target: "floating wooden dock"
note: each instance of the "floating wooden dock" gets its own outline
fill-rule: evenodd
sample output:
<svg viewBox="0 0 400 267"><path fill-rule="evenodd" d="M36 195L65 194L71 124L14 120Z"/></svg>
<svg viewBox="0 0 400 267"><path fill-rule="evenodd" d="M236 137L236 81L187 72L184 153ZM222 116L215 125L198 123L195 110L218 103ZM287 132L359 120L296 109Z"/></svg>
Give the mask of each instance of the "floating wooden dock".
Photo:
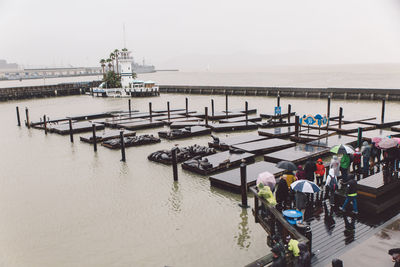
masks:
<svg viewBox="0 0 400 267"><path fill-rule="evenodd" d="M343 135L338 134L334 135L323 138L309 142L308 145L330 148L334 146L343 144L354 145L357 141L357 137L344 135Z"/></svg>
<svg viewBox="0 0 400 267"><path fill-rule="evenodd" d="M257 129L258 127L259 126L255 123L251 122L238 122L234 123L223 123L221 124L217 123L213 123L209 124L209 127L215 132L225 132L241 130L248 130Z"/></svg>
<svg viewBox="0 0 400 267"><path fill-rule="evenodd" d="M367 141L370 142L371 142L372 138L377 137L378 137L382 138L390 136L395 137L399 137L400 135L400 133L381 129L374 129L376 130L365 131L367 132L362 132L362 139ZM351 136L357 137L355 133Z"/></svg>
<svg viewBox="0 0 400 267"><path fill-rule="evenodd" d="M291 161L297 164L301 164L311 158L321 157L329 153L329 149L324 147L314 146L306 144L298 144L294 147L285 149L275 152L264 155L264 160L269 162L276 163L283 161Z"/></svg>
<svg viewBox="0 0 400 267"><path fill-rule="evenodd" d="M244 135L235 136L222 139L217 139L220 141L218 142L210 142L208 143L209 147L212 147L221 150L228 150L230 146L241 144L263 140L269 139L267 138L268 137L251 134L242 134Z"/></svg>
<svg viewBox="0 0 400 267"><path fill-rule="evenodd" d="M288 118L290 115L290 117L294 117L296 113L294 112L289 113L291 114L287 113L284 113L280 115L270 114L261 113L260 116L261 117L263 118L276 120Z"/></svg>
<svg viewBox="0 0 400 267"><path fill-rule="evenodd" d="M234 167L239 166L243 159L248 163L254 162L254 154L248 153L232 153L229 151L223 151L225 152L220 152L213 155L207 156L197 160L189 160L182 163L182 168L196 173L204 175L208 175L220 171L227 170ZM206 160L209 166L201 163Z"/></svg>
<svg viewBox="0 0 400 267"><path fill-rule="evenodd" d="M196 136L211 134L211 129L201 126L194 126L190 127L186 127L181 129L175 129L168 131L159 131L158 134L160 138L163 138L171 140L178 139L186 138Z"/></svg>
<svg viewBox="0 0 400 267"><path fill-rule="evenodd" d="M208 115L208 119L211 120L216 120L232 118L244 116L244 113L240 112L232 112L228 113L224 112L215 112L214 114L210 113ZM205 113L203 112L198 112L188 115L192 117L205 118Z"/></svg>
<svg viewBox="0 0 400 267"><path fill-rule="evenodd" d="M177 163L183 162L187 160L191 159L195 157L201 157L211 155L216 153L216 150L212 148L202 146L194 145L193 146L183 147L176 147L177 151L176 153L177 159ZM149 160L160 163L168 165L172 165L172 150L161 150L152 153L148 157Z"/></svg>
<svg viewBox="0 0 400 267"><path fill-rule="evenodd" d="M244 116L240 116L242 117L238 117L227 119L223 119L219 120L219 123L229 123L244 122L246 121L246 117ZM248 116L247 121L251 122L255 122L263 120L262 119L261 117L253 115L254 116Z"/></svg>
<svg viewBox="0 0 400 267"><path fill-rule="evenodd" d="M258 141L245 143L241 144L233 145L232 148L239 149L240 149L246 152L252 153L257 155L262 154L270 153L275 151L280 150L287 148L292 147L296 145L296 143L286 140L274 138L275 139L269 139Z"/></svg>
<svg viewBox="0 0 400 267"><path fill-rule="evenodd" d="M184 120L171 123L170 126L171 129L178 129L186 127L201 126L206 126L205 121L196 119L194 120L187 119L189 120Z"/></svg>
<svg viewBox="0 0 400 267"><path fill-rule="evenodd" d="M240 168L238 168L210 176L210 182L211 186L213 186L228 190L235 193L240 193L241 187L241 183ZM247 181L247 185L251 186L255 185L258 175L263 172L267 171L274 175L277 178L283 174L284 170L276 167L276 164L263 161L257 162L246 166Z"/></svg>
<svg viewBox="0 0 400 267"><path fill-rule="evenodd" d="M258 133L259 135L264 136L271 138L278 138L285 139L290 137L290 136L295 134L295 127L293 126L289 126L287 127L281 127L265 129L259 130Z"/></svg>
<svg viewBox="0 0 400 267"><path fill-rule="evenodd" d="M88 132L92 131L92 122L83 121L81 122L74 122L72 125L72 133L79 133ZM70 130L69 123L62 123L64 124L50 125L49 124L48 130L49 128L49 132L56 133L61 135L65 135L70 134ZM101 124L95 124L96 131L97 130L101 130L105 128L105 126Z"/></svg>
<svg viewBox="0 0 400 267"><path fill-rule="evenodd" d="M125 147L139 146L144 145L157 143L161 142L161 140L151 135L141 135L139 136L125 137L124 140ZM115 138L117 139L112 139L102 142L102 146L112 149L120 149L121 147L121 142L120 138Z"/></svg>
<svg viewBox="0 0 400 267"><path fill-rule="evenodd" d="M161 127L165 124L161 121L157 121L155 120L149 121L151 120L143 120L145 121L141 121L126 123L116 124L117 129L118 128L122 128L130 130L148 129L152 128Z"/></svg>
<svg viewBox="0 0 400 267"><path fill-rule="evenodd" d="M350 123L346 124L342 124L340 128L339 125L331 126L328 127L328 130L336 131L339 133L345 134L354 133L358 131L358 128L362 128L363 131L367 131L375 129L377 127L374 125L370 125L359 123Z"/></svg>
<svg viewBox="0 0 400 267"><path fill-rule="evenodd" d="M96 132L96 142L101 142L106 141L112 139L116 139L120 137L120 130L114 130L108 129L110 130L106 130L102 133ZM93 140L93 135L89 135L85 136L81 136L80 139L82 141L88 143L94 143ZM135 136L137 132L125 130L123 133L123 136L126 137Z"/></svg>

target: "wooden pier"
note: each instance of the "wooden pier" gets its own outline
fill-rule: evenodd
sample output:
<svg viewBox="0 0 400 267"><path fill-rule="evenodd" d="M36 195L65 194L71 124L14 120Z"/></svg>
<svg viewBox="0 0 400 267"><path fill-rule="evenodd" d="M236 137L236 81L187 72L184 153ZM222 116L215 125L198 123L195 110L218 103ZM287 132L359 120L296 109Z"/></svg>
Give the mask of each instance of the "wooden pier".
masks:
<svg viewBox="0 0 400 267"><path fill-rule="evenodd" d="M211 129L201 126L193 126L191 127L187 127L180 129L175 129L168 131L159 131L158 134L160 138L164 138L170 140L180 139L185 138L197 136L199 136L211 134Z"/></svg>
<svg viewBox="0 0 400 267"><path fill-rule="evenodd" d="M237 145L252 142L254 142L268 139L268 137L251 134L247 134L245 135L235 136L222 139L218 139L218 142L214 142L217 140L208 143L209 147L212 147L221 150L228 150L230 146Z"/></svg>
<svg viewBox="0 0 400 267"><path fill-rule="evenodd" d="M297 144L296 146L271 153L264 155L264 160L269 162L276 163L283 161L289 161L293 162L297 164L301 164L311 158L321 157L330 153L328 148L324 147L315 146L304 144Z"/></svg>

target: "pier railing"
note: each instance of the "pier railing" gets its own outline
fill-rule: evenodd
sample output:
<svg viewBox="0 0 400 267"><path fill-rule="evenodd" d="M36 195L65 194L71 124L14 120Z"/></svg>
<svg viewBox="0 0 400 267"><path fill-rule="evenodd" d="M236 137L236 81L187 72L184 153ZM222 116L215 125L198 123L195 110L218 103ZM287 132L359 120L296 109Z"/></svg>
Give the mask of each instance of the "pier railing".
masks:
<svg viewBox="0 0 400 267"><path fill-rule="evenodd" d="M311 245L311 241L307 238L294 227L288 223L281 213L275 207L271 205L264 199L258 196L257 191L255 187L250 187L250 191L254 194L254 206L253 213L255 218L255 222L260 224L265 230L269 236L279 233L281 237L285 240L289 235L291 239L299 240L299 243L305 243L310 249Z"/></svg>
<svg viewBox="0 0 400 267"><path fill-rule="evenodd" d="M384 99L389 100L400 100L400 89L370 88L311 88L303 87L305 88L297 87L265 87L243 86L203 86L181 85L164 85L160 86L160 93L173 93L196 94L227 95L262 96L271 96L294 97L317 98L325 98L329 97L333 99L346 99L369 100L380 100Z"/></svg>

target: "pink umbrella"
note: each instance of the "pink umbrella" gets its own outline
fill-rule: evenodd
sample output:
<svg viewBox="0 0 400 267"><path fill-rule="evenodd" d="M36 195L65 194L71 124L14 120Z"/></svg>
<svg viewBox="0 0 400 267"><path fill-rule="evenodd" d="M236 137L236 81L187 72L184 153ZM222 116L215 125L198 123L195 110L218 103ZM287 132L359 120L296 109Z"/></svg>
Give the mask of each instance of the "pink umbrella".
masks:
<svg viewBox="0 0 400 267"><path fill-rule="evenodd" d="M272 191L276 183L276 180L274 175L267 171L264 172L259 174L257 178L256 184L263 183L264 186L269 186Z"/></svg>
<svg viewBox="0 0 400 267"><path fill-rule="evenodd" d="M378 144L380 148L385 149L387 149L395 147L398 145L398 141L393 138L383 138Z"/></svg>
<svg viewBox="0 0 400 267"><path fill-rule="evenodd" d="M400 143L400 138L393 138L392 136L392 139L396 140L399 145Z"/></svg>
<svg viewBox="0 0 400 267"><path fill-rule="evenodd" d="M378 147L378 143L383 139L380 137L373 137L371 141L374 142L376 147Z"/></svg>

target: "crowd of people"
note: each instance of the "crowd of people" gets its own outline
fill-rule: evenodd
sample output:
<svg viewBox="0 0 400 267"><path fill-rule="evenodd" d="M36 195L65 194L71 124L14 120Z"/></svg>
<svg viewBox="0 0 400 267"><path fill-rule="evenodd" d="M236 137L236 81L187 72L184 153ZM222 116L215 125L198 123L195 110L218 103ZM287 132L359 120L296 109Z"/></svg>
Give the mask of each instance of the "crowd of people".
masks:
<svg viewBox="0 0 400 267"><path fill-rule="evenodd" d="M274 196L272 191L269 196L272 204L276 205L276 209L280 211L287 209L296 209L302 212L303 216L308 205L313 205L314 199L314 194L291 190L291 184L298 180L307 180L316 183L321 189L325 186L325 199L328 199L332 209L335 205L335 191L340 188L344 189L346 198L342 206L338 207L340 211L345 212L347 205L352 203L352 213L358 215L357 196L357 183L361 178L365 178L374 173L382 168L384 183L388 183L398 178L397 173L399 169L400 152L400 148L396 147L383 150L373 142L370 144L366 141L362 144L361 149L356 148L354 153L344 153L333 156L329 164L325 164L321 158L316 161L309 159L303 166L299 165L296 171L285 171L277 183L274 189ZM311 257L306 245L293 241L291 243L287 242L287 248L293 252L294 261L296 266L300 267L311 266ZM285 262L284 249L281 239L274 236L272 252L274 257L272 266L286 266Z"/></svg>

